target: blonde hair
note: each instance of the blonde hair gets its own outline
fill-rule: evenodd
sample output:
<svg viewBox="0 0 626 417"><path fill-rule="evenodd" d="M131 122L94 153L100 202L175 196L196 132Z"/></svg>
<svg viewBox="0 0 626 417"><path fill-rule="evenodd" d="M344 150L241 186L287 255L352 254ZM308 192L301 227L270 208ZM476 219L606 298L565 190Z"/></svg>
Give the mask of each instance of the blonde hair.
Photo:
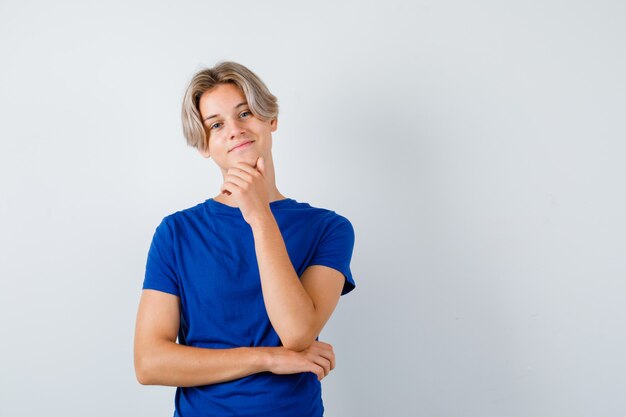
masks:
<svg viewBox="0 0 626 417"><path fill-rule="evenodd" d="M268 89L261 79L254 73L246 67L238 63L230 61L221 61L211 68L205 68L197 72L191 79L184 95L181 115L184 134L187 144L200 150L208 150L209 133L202 121L199 106L200 97L205 92L220 84L231 83L237 86L243 93L246 98L250 110L253 115L263 120L270 120L278 116L279 107L276 98Z"/></svg>

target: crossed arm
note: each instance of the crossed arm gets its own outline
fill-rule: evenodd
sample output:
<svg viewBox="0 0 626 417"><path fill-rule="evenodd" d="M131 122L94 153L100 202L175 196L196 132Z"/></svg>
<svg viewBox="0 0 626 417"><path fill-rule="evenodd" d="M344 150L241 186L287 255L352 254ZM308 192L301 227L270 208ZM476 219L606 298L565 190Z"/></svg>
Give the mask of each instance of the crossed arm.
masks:
<svg viewBox="0 0 626 417"><path fill-rule="evenodd" d="M269 318L284 347L296 351L300 351L309 347L321 331L337 305L343 287L344 279L343 274L335 269L319 265L308 266L300 280L290 260L282 235L274 217L271 213L252 225L253 233L264 301Z"/></svg>
<svg viewBox="0 0 626 417"><path fill-rule="evenodd" d="M343 287L344 277L338 270L320 265L309 266L299 279L292 265L279 229L272 214L252 225L263 295L269 318L283 345L279 347L243 347L227 349L207 349L176 344L180 313L180 300L177 296L154 290L143 290L136 322L134 350L134 360L136 375L139 382L146 385L189 386L205 385L236 379L255 373L267 371L279 374L288 374L302 372L314 372L320 381L336 365L332 345L315 340L337 305Z"/></svg>

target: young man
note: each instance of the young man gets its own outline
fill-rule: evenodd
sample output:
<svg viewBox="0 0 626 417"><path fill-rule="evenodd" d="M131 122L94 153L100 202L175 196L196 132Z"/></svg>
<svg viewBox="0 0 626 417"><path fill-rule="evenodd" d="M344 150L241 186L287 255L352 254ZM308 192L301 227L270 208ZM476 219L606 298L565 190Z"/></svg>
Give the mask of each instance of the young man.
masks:
<svg viewBox="0 0 626 417"><path fill-rule="evenodd" d="M355 232L349 220L333 211L314 207L284 196L277 190L272 155L272 134L277 128L278 105L276 99L257 76L244 66L228 61L199 72L192 78L183 101L183 130L188 144L219 165L224 180L218 195L199 204L164 217L156 229L150 246L136 326L134 355L137 378L141 384L176 386L175 416L229 415L246 416L323 416L320 381L336 366L332 346L316 339L336 307L340 296L355 288L350 267Z"/></svg>

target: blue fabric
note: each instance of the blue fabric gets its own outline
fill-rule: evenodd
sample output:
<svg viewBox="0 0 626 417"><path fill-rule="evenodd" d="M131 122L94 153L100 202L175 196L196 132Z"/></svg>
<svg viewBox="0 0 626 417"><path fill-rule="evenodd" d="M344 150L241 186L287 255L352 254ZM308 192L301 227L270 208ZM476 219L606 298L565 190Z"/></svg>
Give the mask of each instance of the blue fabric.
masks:
<svg viewBox="0 0 626 417"><path fill-rule="evenodd" d="M211 198L202 203L166 216L156 228L148 254L143 289L158 290L179 296L181 300L181 316L178 340L181 345L209 348L230 348L246 346L281 346L280 339L271 324L265 309L252 231L244 219L239 208L226 205ZM289 375L277 375L267 371L228 382L192 387L177 387L175 399L175 416L185 417L206 416L287 416L291 417L322 416L324 407L321 396L321 385L315 374L308 372ZM290 258L299 278L309 265L325 265L344 273L345 279L342 296L355 288L350 266L354 243L354 230L349 220L333 211L316 207L289 198L270 202L270 207L283 237Z"/></svg>

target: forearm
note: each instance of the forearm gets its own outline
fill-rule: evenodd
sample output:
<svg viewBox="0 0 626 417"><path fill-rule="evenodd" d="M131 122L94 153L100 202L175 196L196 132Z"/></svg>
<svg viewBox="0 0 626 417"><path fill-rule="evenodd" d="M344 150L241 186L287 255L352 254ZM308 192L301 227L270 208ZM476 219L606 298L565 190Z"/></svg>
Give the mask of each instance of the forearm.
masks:
<svg viewBox="0 0 626 417"><path fill-rule="evenodd" d="M260 372L269 371L268 359L269 352L267 347L242 347L226 349L211 349L187 346L168 341L164 341L152 347L139 362L137 370L140 383L144 385L157 385L187 387L212 384L236 379Z"/></svg>
<svg viewBox="0 0 626 417"><path fill-rule="evenodd" d="M274 217L271 212L257 221L251 224L253 233L264 301L269 318L284 346L296 350L302 350L309 346L317 335L311 334L312 318L315 312L315 305L301 283L289 257L282 235Z"/></svg>

